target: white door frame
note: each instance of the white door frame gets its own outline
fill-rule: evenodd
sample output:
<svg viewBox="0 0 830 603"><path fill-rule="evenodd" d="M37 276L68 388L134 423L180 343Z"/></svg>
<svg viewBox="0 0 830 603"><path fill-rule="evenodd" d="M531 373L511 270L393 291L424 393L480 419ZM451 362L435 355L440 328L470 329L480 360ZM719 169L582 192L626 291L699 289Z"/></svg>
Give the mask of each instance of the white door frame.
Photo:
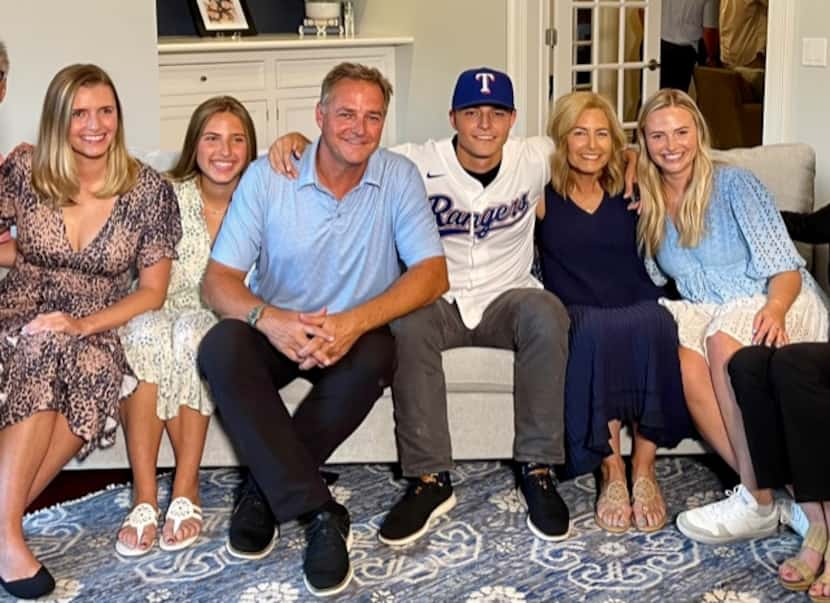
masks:
<svg viewBox="0 0 830 603"><path fill-rule="evenodd" d="M767 43L764 101L763 144L792 142L790 95L795 61L795 53L796 0L770 0L768 12ZM771 53L768 49L775 49Z"/></svg>
<svg viewBox="0 0 830 603"><path fill-rule="evenodd" d="M507 70L515 84L518 116L514 134L518 136L543 135L548 111L547 92L548 65L546 57L548 49L544 44L544 32L549 22L546 0L506 0L507 46ZM767 48L775 51L767 52L766 65L764 107L764 144L791 142L790 95L794 62L794 35L796 20L796 0L769 0L767 40Z"/></svg>
<svg viewBox="0 0 830 603"><path fill-rule="evenodd" d="M514 84L516 100L517 120L512 131L515 136L524 137L544 134L548 110L547 93L547 61L545 57L549 50L544 41L544 36L550 20L547 16L547 0L506 0L507 50L506 70Z"/></svg>

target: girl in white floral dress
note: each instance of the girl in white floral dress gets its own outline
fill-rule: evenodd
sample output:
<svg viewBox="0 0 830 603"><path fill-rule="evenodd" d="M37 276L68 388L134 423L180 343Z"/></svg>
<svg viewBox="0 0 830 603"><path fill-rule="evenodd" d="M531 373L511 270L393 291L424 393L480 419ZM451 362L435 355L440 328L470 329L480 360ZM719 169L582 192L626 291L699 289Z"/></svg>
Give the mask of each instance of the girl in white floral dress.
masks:
<svg viewBox="0 0 830 603"><path fill-rule="evenodd" d="M178 163L168 175L173 182L181 213L183 236L177 248L178 260L174 262L168 296L162 309L137 316L121 330L120 335L128 362L139 381L136 391L122 406L122 417L133 476L133 507L119 532L116 549L123 556L138 556L148 553L155 541L158 517L156 466L162 432L166 429L175 454L176 468L171 497L159 543L163 550L179 550L195 542L203 527L199 502L199 469L213 405L206 387L198 374L196 355L201 338L216 322L216 316L201 302L199 290L212 245L241 174L256 154L255 130L249 114L238 101L230 97L214 97L197 106L191 119Z"/></svg>

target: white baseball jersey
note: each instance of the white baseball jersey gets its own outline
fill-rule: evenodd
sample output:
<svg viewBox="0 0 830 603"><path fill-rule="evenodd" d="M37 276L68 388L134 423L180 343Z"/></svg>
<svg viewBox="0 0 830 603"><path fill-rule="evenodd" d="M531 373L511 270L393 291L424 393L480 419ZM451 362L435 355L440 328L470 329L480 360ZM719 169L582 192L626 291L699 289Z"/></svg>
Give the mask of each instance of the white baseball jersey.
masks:
<svg viewBox="0 0 830 603"><path fill-rule="evenodd" d="M531 275L536 205L542 199L550 174L549 163L554 144L548 138L534 137L525 139L509 139L504 146L501 165L497 176L485 189L477 179L467 173L458 161L451 139L428 141L422 145L406 144L391 149L410 158L421 172L443 244L449 271L450 290L443 297L448 301L457 303L464 324L471 329L478 325L485 309L496 297L508 290L516 288L541 288L541 284Z"/></svg>

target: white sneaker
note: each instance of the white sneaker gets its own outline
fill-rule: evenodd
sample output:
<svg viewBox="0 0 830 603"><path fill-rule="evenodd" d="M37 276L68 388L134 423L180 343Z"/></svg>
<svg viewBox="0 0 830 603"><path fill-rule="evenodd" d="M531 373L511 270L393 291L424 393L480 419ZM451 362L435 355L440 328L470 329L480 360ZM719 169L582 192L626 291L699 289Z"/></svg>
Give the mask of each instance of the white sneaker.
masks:
<svg viewBox="0 0 830 603"><path fill-rule="evenodd" d="M776 532L779 521L777 506L768 515L763 515L758 512L758 505L754 498L740 483L733 491L726 490L727 498L701 507L685 511L678 515L676 523L679 530L690 539L707 544L722 544L749 539L769 536Z"/></svg>
<svg viewBox="0 0 830 603"><path fill-rule="evenodd" d="M793 500L789 499L779 501L780 517L781 523L789 527L800 536L804 538L809 528L810 523L801 506Z"/></svg>

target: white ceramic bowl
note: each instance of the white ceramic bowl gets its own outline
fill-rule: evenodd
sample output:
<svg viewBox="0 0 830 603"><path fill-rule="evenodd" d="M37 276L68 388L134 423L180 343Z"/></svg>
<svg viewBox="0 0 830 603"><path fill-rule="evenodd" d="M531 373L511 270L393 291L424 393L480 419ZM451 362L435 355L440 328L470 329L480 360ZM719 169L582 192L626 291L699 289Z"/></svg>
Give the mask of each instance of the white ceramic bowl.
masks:
<svg viewBox="0 0 830 603"><path fill-rule="evenodd" d="M305 1L305 9L306 17L311 19L322 20L335 19L340 17L341 13L340 1Z"/></svg>

